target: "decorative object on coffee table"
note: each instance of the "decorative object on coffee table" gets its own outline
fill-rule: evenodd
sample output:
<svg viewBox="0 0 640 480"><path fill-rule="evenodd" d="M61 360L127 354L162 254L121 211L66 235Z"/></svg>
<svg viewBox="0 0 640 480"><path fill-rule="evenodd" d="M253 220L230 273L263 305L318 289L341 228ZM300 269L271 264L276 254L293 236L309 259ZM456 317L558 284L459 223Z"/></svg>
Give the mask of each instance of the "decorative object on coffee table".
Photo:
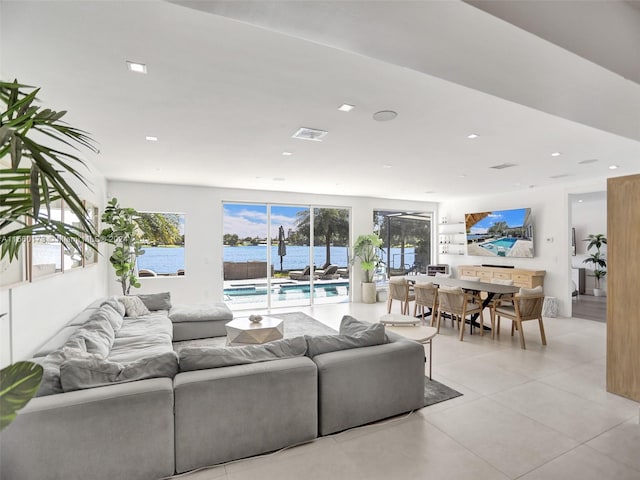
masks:
<svg viewBox="0 0 640 480"><path fill-rule="evenodd" d="M263 317L260 315L251 315L250 314L249 319L252 323L259 323L262 321Z"/></svg>
<svg viewBox="0 0 640 480"><path fill-rule="evenodd" d="M260 344L276 340L282 339L284 332L284 321L274 317L264 316L259 323L255 323L248 318L241 318L235 319L225 325L227 333L227 345Z"/></svg>

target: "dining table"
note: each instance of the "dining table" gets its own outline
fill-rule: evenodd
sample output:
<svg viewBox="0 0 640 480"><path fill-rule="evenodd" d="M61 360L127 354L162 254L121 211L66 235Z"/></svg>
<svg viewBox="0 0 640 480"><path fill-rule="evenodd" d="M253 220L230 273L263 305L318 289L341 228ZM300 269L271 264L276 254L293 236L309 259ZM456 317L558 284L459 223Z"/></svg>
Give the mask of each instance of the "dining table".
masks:
<svg viewBox="0 0 640 480"><path fill-rule="evenodd" d="M482 301L483 310L489 306L492 301L496 296L508 295L512 295L519 292L520 287L511 285L495 284L495 283L475 281L444 277L421 275L406 275L405 277L409 283L432 283L437 286L458 287L465 291L474 293L476 295L482 292L486 292L486 296ZM471 316L470 324L473 326L479 327L477 320L479 313L476 313ZM485 324L484 329L491 330Z"/></svg>

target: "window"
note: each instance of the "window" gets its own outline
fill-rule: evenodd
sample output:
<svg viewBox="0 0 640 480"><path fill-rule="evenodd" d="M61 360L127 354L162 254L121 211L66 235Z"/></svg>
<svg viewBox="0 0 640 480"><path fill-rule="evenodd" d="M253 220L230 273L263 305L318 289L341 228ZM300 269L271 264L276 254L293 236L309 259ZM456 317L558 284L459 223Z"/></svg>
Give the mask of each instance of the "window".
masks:
<svg viewBox="0 0 640 480"><path fill-rule="evenodd" d="M432 228L432 214L401 211L379 211L374 211L374 231L382 238L384 251L383 260L386 264L388 276L408 274L409 272L426 273L427 267L431 262Z"/></svg>
<svg viewBox="0 0 640 480"><path fill-rule="evenodd" d="M137 262L140 277L170 276L185 275L185 237L184 233L185 215L178 213L141 212L137 220L143 245L144 254L138 257Z"/></svg>

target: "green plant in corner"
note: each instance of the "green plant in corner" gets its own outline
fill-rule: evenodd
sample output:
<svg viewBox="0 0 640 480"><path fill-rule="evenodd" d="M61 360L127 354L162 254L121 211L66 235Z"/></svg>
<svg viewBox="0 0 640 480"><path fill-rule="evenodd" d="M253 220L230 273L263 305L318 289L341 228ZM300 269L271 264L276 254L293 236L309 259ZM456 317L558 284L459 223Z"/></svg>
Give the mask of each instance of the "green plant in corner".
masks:
<svg viewBox="0 0 640 480"><path fill-rule="evenodd" d="M607 265L605 256L601 251L602 246L607 244L607 237L603 234L589 234L588 237L584 241L589 242L587 246L587 252L593 248L597 250L591 254L582 262L593 265L593 275L595 278L595 288L600 291L600 279L606 276L607 271L606 270ZM595 291L594 289L594 294L598 294Z"/></svg>
<svg viewBox="0 0 640 480"><path fill-rule="evenodd" d="M94 240L97 233L90 221L82 201L68 182L72 179L86 186L87 182L77 168L87 166L74 152L84 148L97 153L95 142L83 131L70 126L61 120L67 112L53 110L36 105L39 89L20 84L16 81L11 83L0 81L0 101L7 107L0 115L0 259L8 257L10 261L18 258L21 244L25 238L37 235L52 235L76 251L82 251L82 244L85 240L95 250ZM51 204L61 199L77 218L77 225L66 224L51 217ZM3 162L4 157L9 157L11 162Z"/></svg>
<svg viewBox="0 0 640 480"><path fill-rule="evenodd" d="M136 220L138 213L135 209L120 207L116 198L112 198L108 203L102 216L102 222L110 226L101 231L100 239L115 246L113 253L110 257L110 262L114 268L116 276L121 284L123 295L129 295L131 287L139 288L140 284L136 274L136 267L137 257L143 254L140 229Z"/></svg>
<svg viewBox="0 0 640 480"><path fill-rule="evenodd" d="M373 233L371 234L361 235L357 238L353 248L354 257L351 263L354 263L356 259L360 260L360 267L364 274L364 283L369 283L373 282L373 273L380 263L381 257L381 252L382 240L377 234Z"/></svg>

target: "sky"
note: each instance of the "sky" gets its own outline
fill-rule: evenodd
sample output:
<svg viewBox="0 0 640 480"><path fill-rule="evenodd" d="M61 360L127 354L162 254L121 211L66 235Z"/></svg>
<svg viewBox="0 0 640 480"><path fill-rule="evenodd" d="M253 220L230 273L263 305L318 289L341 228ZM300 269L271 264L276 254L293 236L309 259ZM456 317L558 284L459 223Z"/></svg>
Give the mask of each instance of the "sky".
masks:
<svg viewBox="0 0 640 480"><path fill-rule="evenodd" d="M523 226L528 209L522 209L504 210L491 212L489 216L478 222L470 228L470 233L475 234L481 234L486 233L488 229L494 224L498 222L505 221L509 227L519 227Z"/></svg>
<svg viewBox="0 0 640 480"><path fill-rule="evenodd" d="M264 238L267 233L267 205L237 204L225 203L224 206L223 234L236 234L241 238L252 237L257 237ZM271 237L277 238L279 225L283 225L286 235L289 229L295 229L296 213L307 209L303 207L279 206L271 206Z"/></svg>

